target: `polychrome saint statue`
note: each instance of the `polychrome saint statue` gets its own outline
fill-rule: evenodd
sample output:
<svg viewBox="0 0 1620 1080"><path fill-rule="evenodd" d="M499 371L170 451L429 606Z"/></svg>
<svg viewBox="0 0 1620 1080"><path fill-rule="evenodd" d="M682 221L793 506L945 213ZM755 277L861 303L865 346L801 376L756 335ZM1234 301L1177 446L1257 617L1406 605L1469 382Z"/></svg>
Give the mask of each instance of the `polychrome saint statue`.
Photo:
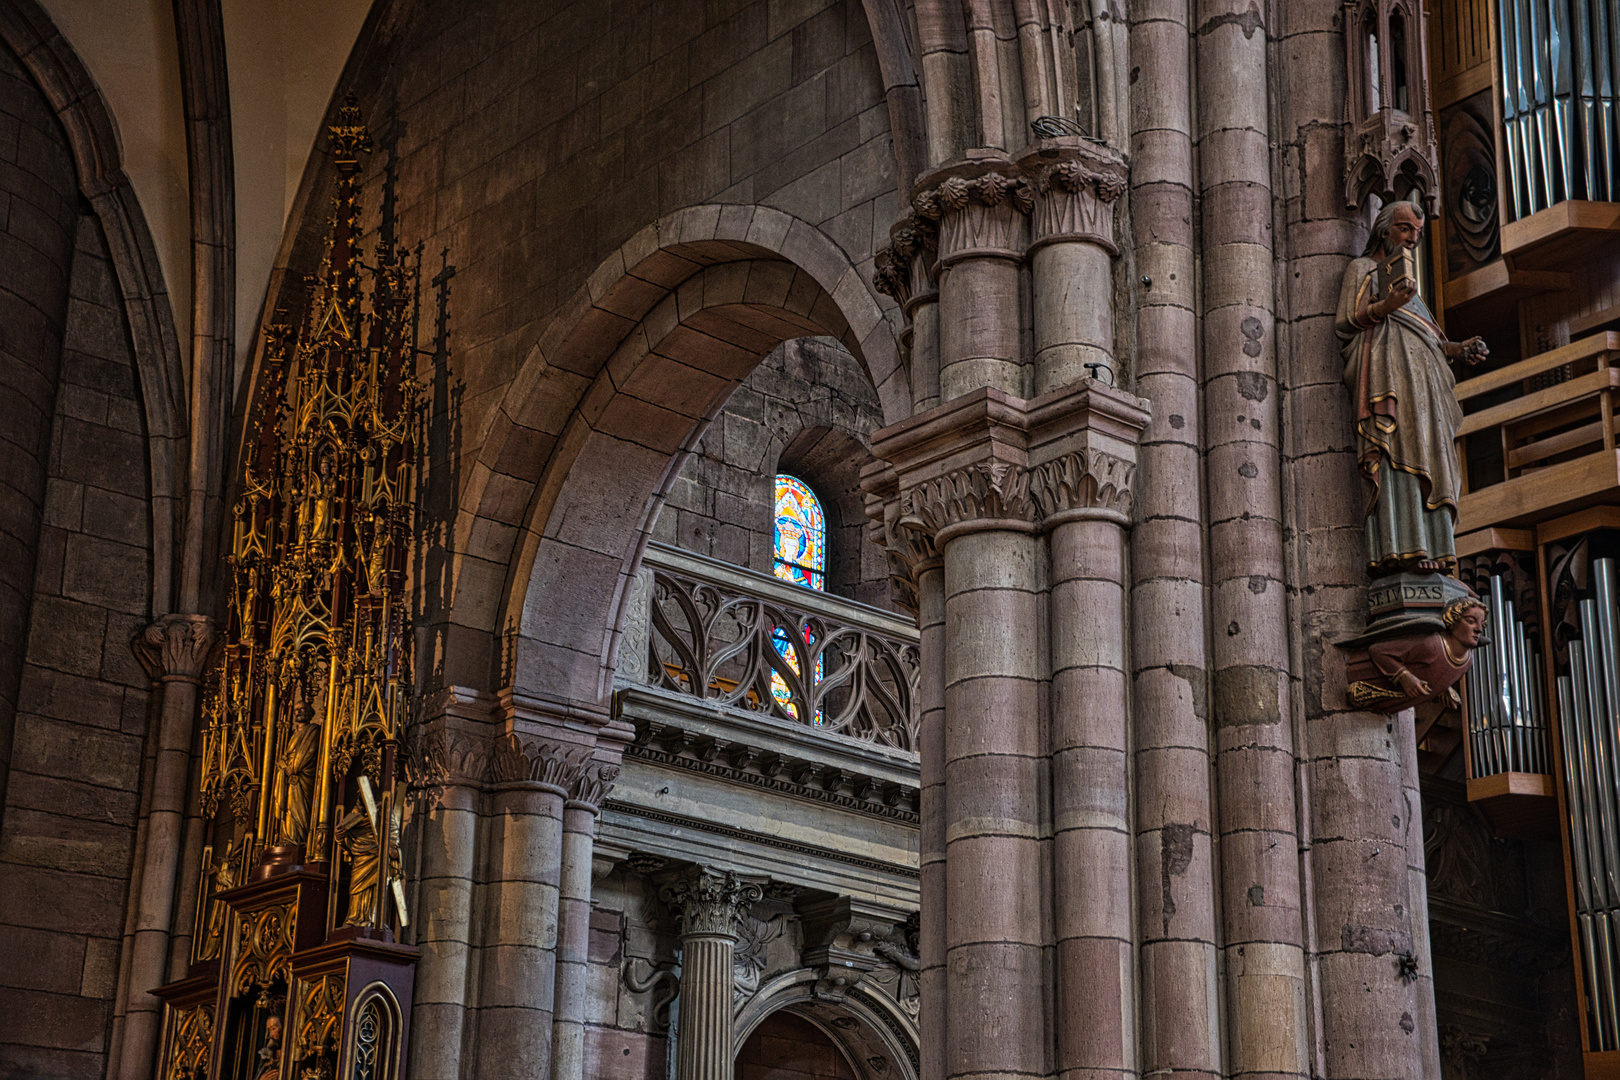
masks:
<svg viewBox="0 0 1620 1080"><path fill-rule="evenodd" d="M1354 400L1359 469L1369 485L1366 521L1370 569L1374 575L1401 571L1444 572L1455 566L1454 533L1461 479L1454 442L1461 417L1450 360L1478 364L1489 352L1478 336L1461 343L1448 342L1418 293L1411 253L1421 234L1424 213L1414 202L1396 201L1385 205L1376 219L1363 256L1350 262L1343 277L1336 329L1343 342L1344 378Z"/></svg>

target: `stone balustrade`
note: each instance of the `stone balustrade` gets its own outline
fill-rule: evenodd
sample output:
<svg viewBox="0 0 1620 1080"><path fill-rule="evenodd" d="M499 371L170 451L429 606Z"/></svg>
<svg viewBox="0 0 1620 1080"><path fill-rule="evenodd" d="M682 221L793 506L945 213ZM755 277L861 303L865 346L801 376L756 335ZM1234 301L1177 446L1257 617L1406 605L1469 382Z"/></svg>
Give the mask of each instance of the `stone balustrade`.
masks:
<svg viewBox="0 0 1620 1080"><path fill-rule="evenodd" d="M918 631L902 617L664 545L649 544L637 593L632 599L620 664L620 680L643 684L901 750L915 750L917 727Z"/></svg>

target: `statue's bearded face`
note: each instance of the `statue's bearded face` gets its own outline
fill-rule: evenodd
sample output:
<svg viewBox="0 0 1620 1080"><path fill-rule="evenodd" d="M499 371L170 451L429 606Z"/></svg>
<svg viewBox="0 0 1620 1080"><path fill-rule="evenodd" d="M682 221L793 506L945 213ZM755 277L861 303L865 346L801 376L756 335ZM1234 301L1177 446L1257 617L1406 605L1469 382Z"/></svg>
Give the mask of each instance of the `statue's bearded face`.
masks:
<svg viewBox="0 0 1620 1080"><path fill-rule="evenodd" d="M1390 226L1387 243L1390 251L1409 249L1415 246L1419 237L1419 226L1415 221L1404 215L1398 215Z"/></svg>

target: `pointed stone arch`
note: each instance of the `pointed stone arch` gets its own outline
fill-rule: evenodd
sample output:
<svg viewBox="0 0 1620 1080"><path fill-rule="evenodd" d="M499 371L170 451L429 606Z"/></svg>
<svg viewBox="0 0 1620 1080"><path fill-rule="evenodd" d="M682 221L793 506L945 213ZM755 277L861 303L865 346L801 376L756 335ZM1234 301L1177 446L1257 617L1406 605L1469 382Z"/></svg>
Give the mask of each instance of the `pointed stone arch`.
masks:
<svg viewBox="0 0 1620 1080"><path fill-rule="evenodd" d="M869 284L839 246L814 227L775 208L709 204L676 212L648 226L605 260L548 326L487 422L457 518L462 556L447 636L447 672L479 677L476 665L498 659L492 648L505 632L516 631L511 667L496 679L547 697L599 702L611 686L623 601L662 498L697 438L760 359L782 340L809 335L836 337L862 365L878 394L886 424L909 416L912 398L893 330Z"/></svg>

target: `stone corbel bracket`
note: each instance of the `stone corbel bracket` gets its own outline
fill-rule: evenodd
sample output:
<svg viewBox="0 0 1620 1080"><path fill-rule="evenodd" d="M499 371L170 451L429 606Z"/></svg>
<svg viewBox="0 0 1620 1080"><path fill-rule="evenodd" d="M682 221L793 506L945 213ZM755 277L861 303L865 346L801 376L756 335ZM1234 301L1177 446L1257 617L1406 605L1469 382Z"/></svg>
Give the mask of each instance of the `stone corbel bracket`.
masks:
<svg viewBox="0 0 1620 1080"><path fill-rule="evenodd" d="M910 557L921 549L914 535L926 536L937 550L956 535L988 529L1039 532L1073 520L1105 520L1130 525L1138 439L1150 416L1146 401L1089 379L1031 400L1020 399L986 387L873 434L873 449L883 461L862 471L869 495L882 499L885 488L895 491L896 507L882 511L885 528L905 541L891 552L891 565L919 569L925 561Z"/></svg>
<svg viewBox="0 0 1620 1080"><path fill-rule="evenodd" d="M1094 243L1116 256L1119 250L1115 236L1115 205L1127 189L1128 167L1124 156L1110 147L1078 138L1041 140L1015 157L996 151L971 151L969 157L924 174L913 187L910 211L890 228L890 243L876 253L873 287L897 300L909 320L918 304L936 297L939 270L961 259L975 257L1022 259L1042 245L1066 240Z"/></svg>
<svg viewBox="0 0 1620 1080"><path fill-rule="evenodd" d="M803 964L818 973L813 995L821 1000L839 1001L870 972L882 965L883 961L874 951L909 914L904 910L847 896L840 896L797 905L804 929Z"/></svg>
<svg viewBox="0 0 1620 1080"><path fill-rule="evenodd" d="M707 707L701 701L644 687L626 687L617 693L617 715L634 727L635 739L626 752L627 756L660 765L698 772L734 783L832 805L842 809L913 825L918 822L918 768L915 755L853 740L826 736L807 726L777 722L763 714L732 715L729 710Z"/></svg>

